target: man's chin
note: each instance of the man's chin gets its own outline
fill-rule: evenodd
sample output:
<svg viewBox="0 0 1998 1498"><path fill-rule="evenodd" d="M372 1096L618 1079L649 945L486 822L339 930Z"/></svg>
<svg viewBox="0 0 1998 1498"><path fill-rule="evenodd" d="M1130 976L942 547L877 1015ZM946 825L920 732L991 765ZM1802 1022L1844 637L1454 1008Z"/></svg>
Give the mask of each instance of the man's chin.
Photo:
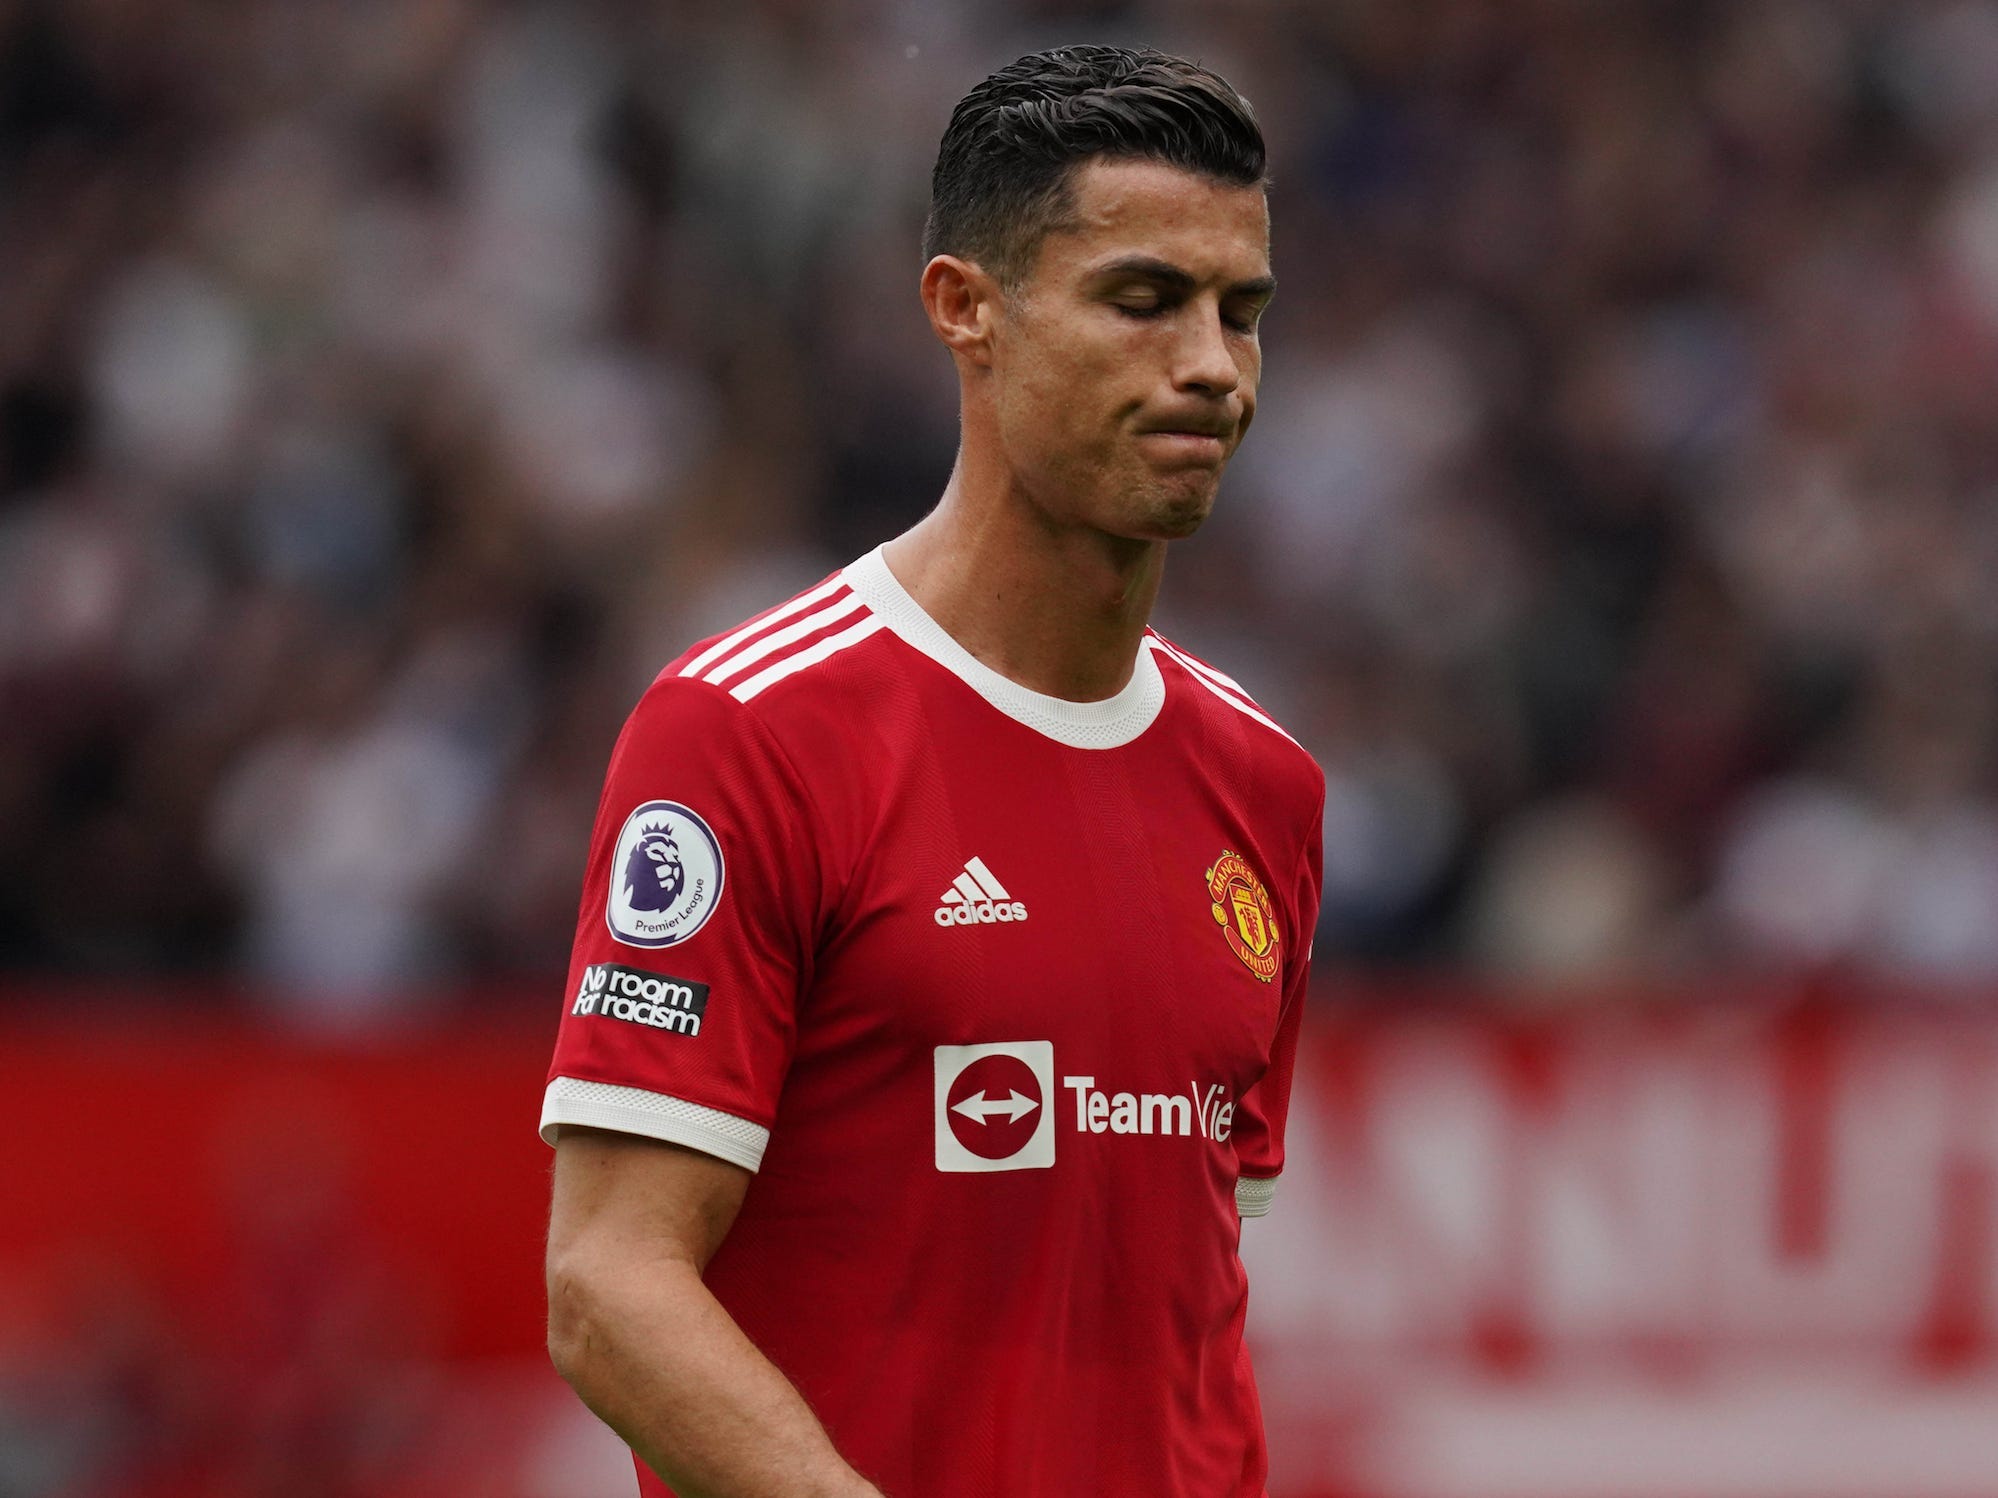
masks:
<svg viewBox="0 0 1998 1498"><path fill-rule="evenodd" d="M1218 485L1218 476L1204 476L1204 481L1196 485L1169 485L1153 495L1144 520L1145 539L1168 540L1184 539L1198 530L1212 512Z"/></svg>
<svg viewBox="0 0 1998 1498"><path fill-rule="evenodd" d="M1204 507L1200 511L1184 514L1174 514L1161 518L1155 529L1154 539L1171 541L1189 538L1202 526L1211 510Z"/></svg>

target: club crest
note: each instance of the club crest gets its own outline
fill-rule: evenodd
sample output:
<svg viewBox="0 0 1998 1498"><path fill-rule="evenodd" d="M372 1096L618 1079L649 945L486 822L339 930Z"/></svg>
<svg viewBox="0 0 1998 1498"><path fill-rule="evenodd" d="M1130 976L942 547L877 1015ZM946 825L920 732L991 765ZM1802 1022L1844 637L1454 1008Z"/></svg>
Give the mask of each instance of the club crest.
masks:
<svg viewBox="0 0 1998 1498"><path fill-rule="evenodd" d="M673 945L694 935L712 914L720 898L724 880L724 862L718 841L706 822L689 807L661 799L639 805L627 818L613 851L605 918L614 937L629 945L654 948Z"/></svg>
<svg viewBox="0 0 1998 1498"><path fill-rule="evenodd" d="M1205 873L1212 914L1231 950L1258 979L1267 982L1274 979L1280 965L1280 935L1267 889L1244 857L1226 850Z"/></svg>

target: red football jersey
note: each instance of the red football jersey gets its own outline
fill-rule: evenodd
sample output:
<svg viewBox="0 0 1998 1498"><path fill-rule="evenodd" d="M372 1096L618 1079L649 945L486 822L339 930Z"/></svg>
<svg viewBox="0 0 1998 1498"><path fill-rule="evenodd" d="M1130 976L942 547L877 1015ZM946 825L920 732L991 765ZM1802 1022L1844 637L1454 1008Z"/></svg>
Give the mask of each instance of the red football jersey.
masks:
<svg viewBox="0 0 1998 1498"><path fill-rule="evenodd" d="M572 1123L648 1135L706 1151L758 1173L706 1280L746 1333L800 1389L849 1463L899 1498L1260 1498L1267 1473L1258 1404L1242 1338L1246 1301L1239 1218L1265 1212L1274 1193L1318 894L1323 774L1231 679L1148 633L1129 686L1112 699L1083 705L1030 692L979 663L918 607L876 551L809 591L670 664L634 711L614 751L598 816L541 1133ZM641 1465L643 1493L668 1491Z"/></svg>

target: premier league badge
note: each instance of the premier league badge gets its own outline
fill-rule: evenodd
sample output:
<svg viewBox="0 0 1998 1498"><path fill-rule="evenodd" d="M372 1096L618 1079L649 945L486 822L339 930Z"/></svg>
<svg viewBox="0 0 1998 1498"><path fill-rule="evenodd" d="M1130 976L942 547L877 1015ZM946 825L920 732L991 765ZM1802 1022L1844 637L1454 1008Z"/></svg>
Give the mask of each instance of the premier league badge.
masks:
<svg viewBox="0 0 1998 1498"><path fill-rule="evenodd" d="M642 804L629 815L613 849L606 917L610 931L621 943L654 949L673 945L692 937L713 913L723 890L724 862L717 838L704 820L688 807L671 801L657 800Z"/></svg>

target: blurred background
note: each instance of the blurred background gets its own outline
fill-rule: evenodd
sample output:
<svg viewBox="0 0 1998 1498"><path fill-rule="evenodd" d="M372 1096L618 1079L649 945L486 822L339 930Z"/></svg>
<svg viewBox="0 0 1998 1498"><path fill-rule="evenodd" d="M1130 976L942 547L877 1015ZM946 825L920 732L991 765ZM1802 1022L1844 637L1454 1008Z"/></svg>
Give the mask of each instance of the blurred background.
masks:
<svg viewBox="0 0 1998 1498"><path fill-rule="evenodd" d="M924 513L950 468L956 389L913 294L931 159L955 98L1020 52L1078 39L1152 44L1206 61L1251 97L1271 142L1276 273L1262 407L1208 531L1175 554L1159 627L1238 676L1327 769L1325 900L1290 1168L1274 1214L1245 1234L1280 1498L1932 1498L1998 1494L1998 779L1998 5L1960 0L1029 0L568 0L0 0L0 1078L17 1138L0 1176L0 1496L556 1497L631 1490L624 1456L544 1367L538 1261L547 1158L533 1131L596 793L622 715L677 650L819 578Z"/></svg>

